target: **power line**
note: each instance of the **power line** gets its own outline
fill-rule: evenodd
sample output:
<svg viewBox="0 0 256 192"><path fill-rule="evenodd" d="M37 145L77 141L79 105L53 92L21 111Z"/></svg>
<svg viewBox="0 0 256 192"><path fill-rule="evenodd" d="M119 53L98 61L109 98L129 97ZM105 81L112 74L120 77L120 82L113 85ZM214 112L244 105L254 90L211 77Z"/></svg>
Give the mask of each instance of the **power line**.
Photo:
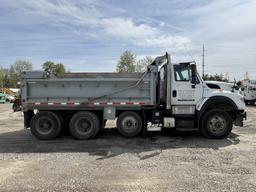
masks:
<svg viewBox="0 0 256 192"><path fill-rule="evenodd" d="M220 48L235 49L251 49L256 50L256 47L248 47L234 46L229 46L218 44L212 44L211 43L207 44L207 47L210 48ZM200 46L202 45L198 44L194 43L193 45Z"/></svg>
<svg viewBox="0 0 256 192"><path fill-rule="evenodd" d="M185 49L185 50L190 57L191 57L192 61L195 61L194 57L192 55L187 48L187 47L184 43L183 45Z"/></svg>
<svg viewBox="0 0 256 192"><path fill-rule="evenodd" d="M205 65L204 61L205 53L204 45L203 43L202 51L203 55L202 53L202 78L204 78L204 69Z"/></svg>

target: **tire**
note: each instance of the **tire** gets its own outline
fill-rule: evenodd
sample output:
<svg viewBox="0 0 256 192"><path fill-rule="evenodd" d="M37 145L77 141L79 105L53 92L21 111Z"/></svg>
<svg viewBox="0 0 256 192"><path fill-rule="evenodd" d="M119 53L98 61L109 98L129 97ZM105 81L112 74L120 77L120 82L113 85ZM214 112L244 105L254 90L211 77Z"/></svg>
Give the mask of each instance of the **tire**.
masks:
<svg viewBox="0 0 256 192"><path fill-rule="evenodd" d="M89 139L95 137L98 133L100 129L100 123L99 119L95 114L91 112L84 111L82 112L78 112L74 114L70 121L69 126L70 131L73 136L77 139Z"/></svg>
<svg viewBox="0 0 256 192"><path fill-rule="evenodd" d="M66 122L61 112L57 111L59 112L55 112L55 113L58 117L60 121L61 125L61 130L59 134L60 135L62 135L67 132L67 127L65 125Z"/></svg>
<svg viewBox="0 0 256 192"><path fill-rule="evenodd" d="M201 121L201 131L205 137L206 136L207 138L220 139L224 138L228 135L229 135L232 130L233 124L232 118L230 116L227 112L220 110L211 110L207 112L206 112Z"/></svg>
<svg viewBox="0 0 256 192"><path fill-rule="evenodd" d="M143 124L142 121L141 117L135 112L134 112L128 111L130 112L124 112L118 117L117 122L117 126L118 132L122 135L126 137L132 137L137 135L141 132Z"/></svg>
<svg viewBox="0 0 256 192"><path fill-rule="evenodd" d="M61 122L59 118L55 113L48 111L43 111L36 114L36 115L32 117L30 124L31 133L38 139L41 140L49 140L53 139L60 133L61 129Z"/></svg>
<svg viewBox="0 0 256 192"><path fill-rule="evenodd" d="M103 120L102 123L102 124L101 128L104 129L106 125L107 120Z"/></svg>

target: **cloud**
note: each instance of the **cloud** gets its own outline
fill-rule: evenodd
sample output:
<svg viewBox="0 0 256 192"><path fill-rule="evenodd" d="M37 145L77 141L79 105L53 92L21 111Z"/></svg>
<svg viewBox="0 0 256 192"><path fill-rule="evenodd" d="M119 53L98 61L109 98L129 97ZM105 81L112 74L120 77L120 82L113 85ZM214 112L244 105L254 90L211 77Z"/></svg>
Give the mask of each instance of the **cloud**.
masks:
<svg viewBox="0 0 256 192"><path fill-rule="evenodd" d="M256 57L254 48L256 43L256 2L252 0L208 0L203 2L171 0L173 1L160 0L156 3L145 0L137 1L123 1L75 0L10 0L1 2L0 39L2 49L0 50L1 58L5 57L7 62L11 57L31 56L37 58L48 59L59 57L71 60L77 58L76 62L86 60L91 56L87 63L103 63L107 60L114 65L123 50L128 49L139 55L155 55L167 50L172 52L172 61L178 61L191 60L190 53L200 66L202 55L202 44L205 43L205 57L206 71L212 74L229 71L234 76L239 76L249 69L254 69ZM93 60L97 57L97 61Z"/></svg>
<svg viewBox="0 0 256 192"><path fill-rule="evenodd" d="M256 1L251 1L237 0L231 1L223 0L225 1L216 0L202 6L195 7L186 12L185 15L188 18L194 18L194 22L191 23L195 27L192 33L193 39L210 40L228 41L234 41L239 40L236 38L240 38L239 41L247 37L256 31L256 11L255 13L256 5Z"/></svg>
<svg viewBox="0 0 256 192"><path fill-rule="evenodd" d="M256 57L254 53L256 49L249 49L251 48L255 48L256 38L255 34L256 32L256 2L249 0L236 0L232 1L226 0L215 0L199 6L195 6L183 13L180 19L181 19L186 23L185 27L191 29L189 33L185 33L189 38L193 40L193 44L191 50L193 56L198 55L196 58L198 64L201 64L202 44L205 43L205 59L206 71L211 74L229 72L231 77L242 78L246 70L248 70L255 67L255 63Z"/></svg>
<svg viewBox="0 0 256 192"><path fill-rule="evenodd" d="M149 24L141 23L137 23L133 19L129 18L115 17L109 17L99 12L98 8L99 4L93 2L88 0L79 2L75 4L73 1L65 0L54 1L40 0L35 1L29 0L23 0L16 4L11 1L6 3L10 7L28 14L42 17L42 18L47 20L50 24L54 24L67 25L68 27L73 26L75 34L81 34L81 32L75 28L78 26L85 29L83 31L90 31L95 38L96 34L98 37L107 35L111 38L117 40L121 40L125 42L130 43L139 47L150 47L161 48L172 47L179 48L183 47L183 44L187 44L191 42L188 38L180 36L172 35L155 27L150 26Z"/></svg>
<svg viewBox="0 0 256 192"><path fill-rule="evenodd" d="M187 44L191 42L188 38L179 36L174 36L166 33L154 27L150 26L146 24L135 24L131 19L123 18L108 18L101 21L101 25L106 32L116 38L120 38L124 40L128 40L132 42L134 44L138 46L145 47L163 47L168 48L173 46L177 48L183 47L184 44Z"/></svg>

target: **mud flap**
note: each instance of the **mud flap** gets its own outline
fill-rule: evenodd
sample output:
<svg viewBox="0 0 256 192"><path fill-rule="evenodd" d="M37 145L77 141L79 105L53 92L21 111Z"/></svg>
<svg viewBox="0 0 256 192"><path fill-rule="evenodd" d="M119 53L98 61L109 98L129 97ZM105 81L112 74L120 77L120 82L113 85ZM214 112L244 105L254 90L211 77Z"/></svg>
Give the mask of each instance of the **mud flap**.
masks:
<svg viewBox="0 0 256 192"><path fill-rule="evenodd" d="M33 116L34 116L34 112L31 110L30 111L24 112L23 111L24 115L24 128L29 128L30 126L30 122Z"/></svg>
<svg viewBox="0 0 256 192"><path fill-rule="evenodd" d="M14 112L22 111L21 110L21 102L20 98L18 98L14 100L12 108Z"/></svg>
<svg viewBox="0 0 256 192"><path fill-rule="evenodd" d="M237 126L243 127L243 120L245 119L246 121L247 117L247 113L245 112L239 112L241 113L237 113L236 118L234 122L234 125Z"/></svg>

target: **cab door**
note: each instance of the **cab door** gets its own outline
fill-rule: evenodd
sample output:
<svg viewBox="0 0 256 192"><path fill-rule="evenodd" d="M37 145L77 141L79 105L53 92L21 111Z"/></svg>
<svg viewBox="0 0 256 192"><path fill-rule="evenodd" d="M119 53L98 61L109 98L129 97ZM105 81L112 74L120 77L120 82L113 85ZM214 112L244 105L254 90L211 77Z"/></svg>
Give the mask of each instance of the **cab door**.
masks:
<svg viewBox="0 0 256 192"><path fill-rule="evenodd" d="M190 63L185 63L181 64L173 65L172 75L171 80L171 102L172 110L174 114L194 114L195 111L195 107L199 101L201 101L203 97L203 84L199 77L197 75L196 78L196 82L195 80L192 84L192 74L191 67Z"/></svg>

